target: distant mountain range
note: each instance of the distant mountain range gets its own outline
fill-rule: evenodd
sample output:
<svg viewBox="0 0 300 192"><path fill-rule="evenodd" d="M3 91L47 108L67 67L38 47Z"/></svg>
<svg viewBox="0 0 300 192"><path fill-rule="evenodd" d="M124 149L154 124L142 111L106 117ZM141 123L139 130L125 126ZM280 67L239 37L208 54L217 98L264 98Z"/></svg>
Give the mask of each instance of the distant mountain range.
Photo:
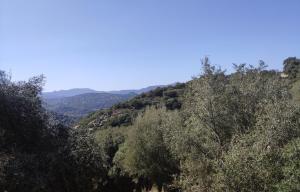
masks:
<svg viewBox="0 0 300 192"><path fill-rule="evenodd" d="M129 94L122 94L100 93L83 93L85 94L74 95L76 96L64 97L48 98L44 98L45 103L44 106L49 110L57 113L63 115L78 118L86 115L94 111L105 108L108 108L117 103L123 101L127 100L137 95L133 93Z"/></svg>
<svg viewBox="0 0 300 192"><path fill-rule="evenodd" d="M90 93L102 93L121 94L128 94L132 93L139 94L143 93L148 92L155 89L159 87L166 87L166 85L157 85L153 86L150 86L145 88L139 89L122 90L110 91L98 91L88 88L77 88L66 90L62 90L50 92L43 92L42 97L48 99L59 98L70 97L83 94Z"/></svg>
<svg viewBox="0 0 300 192"><path fill-rule="evenodd" d="M60 115L68 116L77 119L86 115L94 111L101 109L108 108L120 102L128 100L139 94L151 91L159 87L166 87L163 85L159 85L157 86L152 86L140 89L139 89L112 91L104 92L106 91L97 91L92 89L86 88L79 88L49 92L42 93L42 96L44 103L45 108Z"/></svg>
<svg viewBox="0 0 300 192"><path fill-rule="evenodd" d="M42 96L46 99L50 99L59 98L70 97L83 94L90 93L96 93L98 92L92 89L86 88L73 88L75 89L63 90L56 91L50 92L43 92Z"/></svg>

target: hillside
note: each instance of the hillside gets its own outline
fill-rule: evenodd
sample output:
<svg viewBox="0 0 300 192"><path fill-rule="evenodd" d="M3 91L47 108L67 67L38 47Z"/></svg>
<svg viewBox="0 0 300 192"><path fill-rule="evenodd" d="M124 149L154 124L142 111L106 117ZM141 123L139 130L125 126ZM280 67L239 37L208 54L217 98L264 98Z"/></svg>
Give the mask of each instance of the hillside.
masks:
<svg viewBox="0 0 300 192"><path fill-rule="evenodd" d="M108 109L99 110L90 114L86 117L81 120L78 125L81 127L96 129L101 129L105 128L131 124L139 112L145 110L146 107L155 105L156 106L164 106L168 109L181 109L181 103L184 90L186 83L178 83L173 86L163 87L159 87L146 93L143 93L129 100L115 105Z"/></svg>
<svg viewBox="0 0 300 192"><path fill-rule="evenodd" d="M137 95L119 95L107 93L88 93L59 99L50 99L53 105L62 107L62 113L73 116L84 113L86 108L92 108L99 101L107 100L105 104L98 103L100 108L110 102L122 99L128 99L105 109L97 110L85 117L74 127L65 127L71 124L63 115L52 114L42 108L40 95L42 76L26 82L12 82L4 73L0 73L1 113L0 117L2 122L0 170L5 170L0 176L0 187L1 191L71 191L131 192L136 191L157 191L178 192L182 191L205 192L242 191L246 192L263 191L270 192L299 191L300 113L300 106L294 102L299 96L299 73L294 73L295 63L291 63L293 70L282 73L272 70L266 70L266 65L262 62L256 67L241 64L235 67L236 71L229 75L210 64L207 58L203 61L203 73L189 82L161 88ZM69 109L68 105L78 107ZM74 111L79 113L74 115Z"/></svg>
<svg viewBox="0 0 300 192"><path fill-rule="evenodd" d="M128 94L121 94L99 93L84 93L86 94L82 94L69 97L58 98L44 99L45 105L46 108L51 111L67 116L77 118L79 118L99 109L108 108L115 104L129 99L135 96L135 94L134 93Z"/></svg>
<svg viewBox="0 0 300 192"><path fill-rule="evenodd" d="M112 191L133 191L141 186L145 189L150 188L155 185L166 191L262 191L284 191L287 182L289 189L296 186L290 183L297 181L299 174L294 172L290 172L297 163L299 140L299 105L291 105L291 95L294 100L299 97L299 79L290 78L290 72L286 72L286 76L276 70L266 70L266 65L262 62L256 67L241 64L236 67L236 72L228 75L212 66L207 59L203 64L203 74L184 84L159 88L137 96L127 101L115 105L108 109L99 110L82 119L75 128L80 132L87 132L104 151L108 166L108 188Z"/></svg>
<svg viewBox="0 0 300 192"><path fill-rule="evenodd" d="M42 95L43 98L48 99L59 98L70 97L83 94L90 93L102 93L121 94L128 94L132 93L139 94L143 93L148 92L155 89L159 87L165 87L168 85L156 85L152 86L149 86L144 88L138 89L129 89L121 90L103 91L98 91L88 88L76 88L72 89L55 91L49 92L43 92Z"/></svg>
<svg viewBox="0 0 300 192"><path fill-rule="evenodd" d="M56 117L64 117L66 122L73 122L90 113L100 109L108 108L117 103L128 100L136 95L151 91L160 87L167 87L164 85L156 85L139 89L135 89L112 91L97 91L92 89L86 88L76 88L67 90L63 90L50 92L46 92L42 93L42 97L44 102L44 107L48 110L52 112L57 113Z"/></svg>
<svg viewBox="0 0 300 192"><path fill-rule="evenodd" d="M112 183L126 181L122 188L110 186L115 191L130 191L132 186L136 187L131 181L137 179L139 183L146 188L149 184L143 180L145 177L151 181L150 186L154 183L162 185L169 191L194 188L190 191L205 191L205 187L212 191L223 191L223 186L228 191L261 191L266 187L275 191L281 191L290 175L299 176L284 171L295 162L297 151L287 151L299 141L292 139L298 137L299 123L298 109L300 89L297 64L293 63L288 67L294 70L284 71L285 75L275 70L265 70L266 66L262 63L256 68L239 65L236 72L226 76L223 71L218 71L208 64L203 66L204 74L184 84L159 88L137 96L127 101L115 105L108 109L99 110L82 119L76 127L76 130L87 130L95 139L96 143L104 149L108 159L109 168L108 172L114 173L108 181ZM273 159L280 159L286 162L286 153L291 153L292 161L281 165L274 163ZM178 175L182 174L182 184L172 178L173 174ZM264 172L273 175L269 180L265 178ZM276 174L280 174L282 179L276 179ZM296 105L291 105L291 96ZM244 155L251 160L243 160ZM261 159L253 163L251 159ZM280 148L280 152L271 149ZM214 185L205 185L211 181ZM260 179L256 185L252 184L257 182L256 178ZM221 166L217 163L221 162L225 165ZM185 164L180 165L179 160ZM275 186L279 181L279 185Z"/></svg>

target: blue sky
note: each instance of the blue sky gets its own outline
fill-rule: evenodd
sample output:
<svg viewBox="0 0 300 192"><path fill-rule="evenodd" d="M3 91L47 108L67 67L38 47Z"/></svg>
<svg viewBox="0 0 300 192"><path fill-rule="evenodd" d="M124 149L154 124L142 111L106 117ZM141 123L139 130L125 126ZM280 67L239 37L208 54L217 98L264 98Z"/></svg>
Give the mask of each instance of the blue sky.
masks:
<svg viewBox="0 0 300 192"><path fill-rule="evenodd" d="M299 13L300 1L296 0L0 0L0 69L12 72L13 80L25 80L34 75L43 74L48 78L44 89L48 91L81 87L87 87L99 90L113 90L137 88L158 84L167 84L179 81L188 81L192 76L200 73L200 59L208 54L213 63L222 66L230 71L233 63L243 63L256 64L261 58L273 69L281 69L283 60L289 56L300 56L300 17Z"/></svg>

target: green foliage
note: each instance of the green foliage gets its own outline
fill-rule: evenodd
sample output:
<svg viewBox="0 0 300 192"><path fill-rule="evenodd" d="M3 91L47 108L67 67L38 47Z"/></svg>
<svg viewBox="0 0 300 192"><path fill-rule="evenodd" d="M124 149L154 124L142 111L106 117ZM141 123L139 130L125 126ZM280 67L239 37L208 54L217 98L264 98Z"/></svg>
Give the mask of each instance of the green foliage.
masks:
<svg viewBox="0 0 300 192"><path fill-rule="evenodd" d="M39 191L43 191L47 192L56 191L70 191L74 192L79 191L105 191L104 182L107 174L106 161L106 156L102 153L100 148L93 142L93 137L81 130L75 131L56 123L55 117L50 118L42 106L40 95L42 89L43 77L32 78L27 82L11 82L10 78L3 72L0 72L0 172L0 191Z"/></svg>
<svg viewBox="0 0 300 192"><path fill-rule="evenodd" d="M298 59L295 57L290 57L285 60L284 61L284 73L285 73L290 77L288 78L293 79L297 78L300 71L300 59Z"/></svg>
<svg viewBox="0 0 300 192"><path fill-rule="evenodd" d="M64 153L69 155L66 157L71 165L72 166L63 166L68 168L67 173L72 174L72 177L68 176L66 179L67 185L70 189L70 191L105 191L106 189L108 169L108 158L103 148L99 144L95 142L94 136L89 134L86 130L73 130L69 139L69 152Z"/></svg>
<svg viewBox="0 0 300 192"><path fill-rule="evenodd" d="M121 137L110 135L108 144L110 160L110 166L115 178L125 177L132 178L135 183L134 188L140 190L139 186L149 187L149 185L156 184L177 190L192 191L275 191L286 190L295 191L297 178L297 171L293 177L287 170L298 166L296 161L288 162L283 149L291 140L299 138L299 106L292 103L289 91L291 81L281 78L278 72L265 70L266 66L261 60L258 67L249 66L245 64L235 65L235 72L227 76L223 70L213 67L206 57L203 61L203 72L200 76L185 84L180 84L166 88L161 88L141 95L127 102L115 106L109 110L93 114L90 119L83 124L94 122L103 129L114 133L118 126L129 126ZM146 106L156 106L150 108L145 110ZM121 122L113 125L109 122ZM113 138L120 142L115 143ZM294 98L298 93L293 93ZM112 126L116 128L106 129Z"/></svg>
<svg viewBox="0 0 300 192"><path fill-rule="evenodd" d="M172 156L165 142L164 135L164 119L166 115L166 111L163 109L148 108L143 115L138 116L134 124L130 130L128 137L126 141L120 150L115 158L115 160L124 171L134 178L138 179L141 178L148 180L150 183L154 183L161 187L163 183L169 182L172 178L172 174L176 173L176 169L177 171L175 160Z"/></svg>
<svg viewBox="0 0 300 192"><path fill-rule="evenodd" d="M33 152L42 148L47 148L49 140L46 138L49 133L47 129L46 118L44 111L41 106L41 102L38 97L38 95L41 90L41 86L43 83L43 76L30 79L28 82L23 82L15 83L11 82L4 72L2 71L0 79L0 118L1 125L0 130L1 133L0 148L10 151L16 148L21 151ZM41 127L38 129L34 128L36 127ZM36 138L33 141L32 138Z"/></svg>
<svg viewBox="0 0 300 192"><path fill-rule="evenodd" d="M291 89L290 87L290 92L291 92L294 103L299 105L300 103L300 79L299 79L292 81L292 83L290 85Z"/></svg>
<svg viewBox="0 0 300 192"><path fill-rule="evenodd" d="M55 136L61 135L60 139L64 140L64 132L61 126L57 125L50 125L47 117L41 105L41 100L38 98L42 88L43 80L42 76L33 78L26 82L11 82L10 78L4 72L0 72L0 158L0 171L2 169L0 181L0 190L17 191L47 191L47 187L51 181L48 180L50 169L48 166L54 157L59 147L59 139Z"/></svg>
<svg viewBox="0 0 300 192"><path fill-rule="evenodd" d="M170 98L166 100L166 104L165 105L167 109L172 110L178 109L181 108L181 103L177 100L179 99L174 98Z"/></svg>
<svg viewBox="0 0 300 192"><path fill-rule="evenodd" d="M258 112L257 114L255 126L246 134L236 136L230 144L229 150L224 153L224 157L220 160L219 170L217 172L215 187L214 191L276 191L276 186L278 182L282 181L282 162L286 161L281 158L281 148L293 138L299 137L299 107L298 109L292 106L287 103L283 102L283 98L271 102L273 104L265 104L262 112Z"/></svg>
<svg viewBox="0 0 300 192"><path fill-rule="evenodd" d="M278 154L274 151L264 151L258 150L255 146L247 144L241 139L241 143L236 144L225 154L223 159L219 163L216 173L213 187L213 191L239 191L243 192L264 191L275 191L274 185L279 181L281 177L281 173L279 168L280 164Z"/></svg>
<svg viewBox="0 0 300 192"><path fill-rule="evenodd" d="M108 109L97 111L82 119L80 123L71 130L57 123L57 117L49 118L42 107L39 95L41 90L42 78L34 78L28 82L14 83L1 71L0 76L0 190L19 191L134 191L149 190L155 184L159 190L169 191L206 192L231 192L235 191L246 192L262 191L267 192L279 191L294 192L299 191L300 169L300 107L296 101L298 96L297 79L282 78L278 72L266 70L266 65L261 60L256 68L245 64L234 65L235 71L229 75L210 64L206 57L202 62L203 73L189 82L150 91L125 102L117 104ZM297 60L292 58L285 61L285 71L294 75Z"/></svg>
<svg viewBox="0 0 300 192"><path fill-rule="evenodd" d="M214 68L206 58L203 62L203 74L189 83L184 102L182 114L183 120L182 130L174 136L173 145L179 146L175 152L181 161L181 172L176 182L185 190L190 191L274 191L274 185L281 180L281 173L278 169L280 156L275 149L280 148L291 139L299 136L299 108L290 104L288 89L286 82L281 79L278 74L264 71L265 66L263 62L256 68L251 66L241 65L235 65L236 72L229 76L224 75L224 71Z"/></svg>
<svg viewBox="0 0 300 192"><path fill-rule="evenodd" d="M109 109L100 110L90 114L86 117L80 120L79 124L78 122L79 127L85 128L89 128L97 130L100 129L105 129L109 127L127 126L132 124L139 113L145 111L146 107L153 106L166 106L167 109L171 110L180 109L182 105L182 97L184 93L185 84L178 83L177 85L162 88L158 88L149 92L139 95L128 101L120 103L115 105Z"/></svg>
<svg viewBox="0 0 300 192"><path fill-rule="evenodd" d="M116 153L119 149L121 144L122 144L125 142L125 138L127 134L128 130L128 128L126 127L122 127L117 129L115 128L110 128L102 130L97 131L95 134L95 140L98 144L104 151L108 159L108 162L110 166L110 168L113 168L113 160ZM113 172L110 174L114 174Z"/></svg>
<svg viewBox="0 0 300 192"><path fill-rule="evenodd" d="M276 187L277 187L278 191L285 192L295 192L300 190L300 141L300 137L289 142L282 150L283 164L282 169L284 178L281 181Z"/></svg>

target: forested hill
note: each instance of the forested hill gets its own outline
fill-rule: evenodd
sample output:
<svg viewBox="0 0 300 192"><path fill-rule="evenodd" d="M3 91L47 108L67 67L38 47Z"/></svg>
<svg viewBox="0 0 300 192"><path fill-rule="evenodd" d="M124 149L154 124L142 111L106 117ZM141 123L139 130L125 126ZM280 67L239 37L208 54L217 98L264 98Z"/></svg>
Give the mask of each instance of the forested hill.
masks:
<svg viewBox="0 0 300 192"><path fill-rule="evenodd" d="M154 85L156 86L151 86L140 89L123 90L115 91L98 91L86 88L79 88L49 92L43 92L42 96L44 103L44 107L48 110L55 113L59 116L64 116L65 118L76 122L81 118L92 112L105 108L109 108L115 104L128 100L139 94L145 93L157 88L161 87L167 87L164 85Z"/></svg>
<svg viewBox="0 0 300 192"><path fill-rule="evenodd" d="M264 62L260 62L258 66L236 65L235 72L229 75L211 65L207 59L203 61L203 74L186 83L157 89L136 97L128 101L115 105L109 109L97 111L82 119L76 128L80 130L86 130L104 150L108 161L109 182L116 183L122 183L122 187L112 185L113 191L129 191L140 188L163 187L165 191L190 191L195 192L220 191L296 191L300 188L296 184L300 177L299 172L291 172L293 166L299 165L299 159L297 155L300 150L299 138L300 134L299 98L300 92L298 87L300 70L299 60L295 58L285 59L283 72L267 70Z"/></svg>
<svg viewBox="0 0 300 192"><path fill-rule="evenodd" d="M150 90L147 92L141 92L142 94L136 96L128 101L121 102L112 106L111 108L96 111L91 113L86 117L82 118L76 127L81 127L93 129L102 129L110 127L123 126L123 125L127 126L132 124L133 121L138 114L146 109L146 107L154 106L165 107L169 110L181 109L182 103L184 99L184 93L188 86L188 84L192 84L193 80L186 83L178 83L173 85L160 87L154 86L140 90ZM283 62L283 66L284 68L282 73L274 71L270 71L264 70L265 76L271 78L274 76L285 76L285 81L289 86L289 90L293 97L294 101L300 104L300 74L300 60L294 57L290 57ZM230 74L227 78L230 78Z"/></svg>
<svg viewBox="0 0 300 192"><path fill-rule="evenodd" d="M115 105L108 109L96 111L84 118L74 127L66 127L56 119L51 117L43 107L40 96L43 83L43 77L35 77L26 82L12 82L5 72L0 71L0 191L25 192L37 191L46 192L140 192L144 191L187 192L259 192L293 192L300 191L300 105L299 101L300 61L296 58L288 58L284 63L282 72L268 70L262 61L255 67L243 64L234 66L235 71L230 75L210 64L207 57L202 62L203 69L200 75L187 83L156 89Z"/></svg>
<svg viewBox="0 0 300 192"><path fill-rule="evenodd" d="M127 101L121 102L112 106L111 108L107 109L99 110L90 114L86 117L82 118L78 125L80 127L96 129L100 129L125 125L130 125L139 112L144 111L146 107L153 106L164 106L168 109L174 110L176 109L180 109L182 104L183 95L185 87L185 83L177 83L177 84L165 87L158 87L155 89L145 93L141 93L141 94Z"/></svg>
<svg viewBox="0 0 300 192"><path fill-rule="evenodd" d="M137 95L133 93L125 94L121 94L101 93L84 93L86 94L82 94L68 97L56 98L44 98L45 103L45 107L49 110L63 115L75 118L79 118L84 116L94 111L105 108L108 108L117 103L128 100L128 99L132 98Z"/></svg>

